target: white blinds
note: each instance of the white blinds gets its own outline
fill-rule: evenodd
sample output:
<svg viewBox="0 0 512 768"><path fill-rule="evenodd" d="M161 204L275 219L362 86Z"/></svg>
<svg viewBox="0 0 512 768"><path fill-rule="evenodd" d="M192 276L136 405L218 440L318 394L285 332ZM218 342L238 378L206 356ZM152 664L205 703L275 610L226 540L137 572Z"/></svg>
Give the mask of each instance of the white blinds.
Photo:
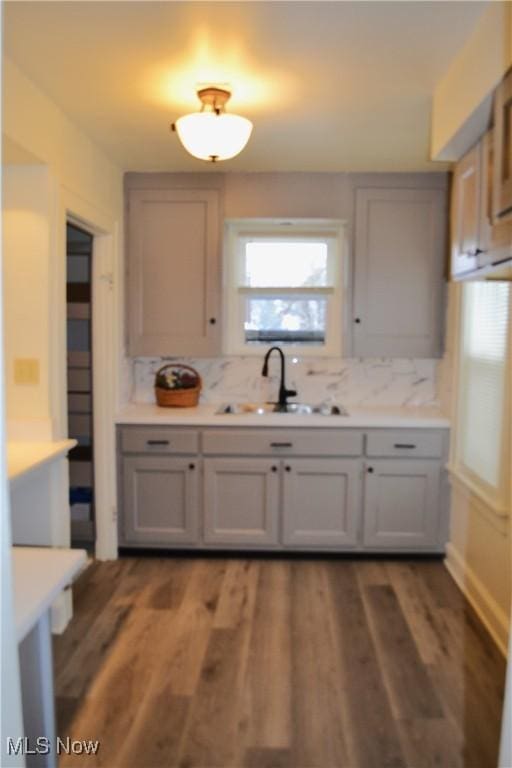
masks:
<svg viewBox="0 0 512 768"><path fill-rule="evenodd" d="M505 417L507 338L509 320L510 284L506 283L476 282L463 285L461 357L459 387L459 425L458 456L460 464L474 474L482 481L498 491L500 486L502 451L503 424Z"/></svg>

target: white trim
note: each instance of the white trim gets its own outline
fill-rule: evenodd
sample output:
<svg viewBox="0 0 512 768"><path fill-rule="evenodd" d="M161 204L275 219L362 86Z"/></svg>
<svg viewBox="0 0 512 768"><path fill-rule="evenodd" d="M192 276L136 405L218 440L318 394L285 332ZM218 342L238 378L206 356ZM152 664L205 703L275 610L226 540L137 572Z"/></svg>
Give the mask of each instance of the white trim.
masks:
<svg viewBox="0 0 512 768"><path fill-rule="evenodd" d="M450 542L446 547L446 558L444 562L448 571L471 605L490 634L496 645L505 658L507 654L507 648L509 625L508 617L473 571L467 564L464 558Z"/></svg>
<svg viewBox="0 0 512 768"><path fill-rule="evenodd" d="M55 374L52 416L60 431L67 428L66 367L65 327L66 309L65 284L66 251L65 222L74 223L93 235L93 272L92 277L93 309L93 341L94 457L96 515L96 556L100 559L117 559L117 539L116 460L114 418L119 398L119 382L118 377L121 349L121 305L122 275L119 254L120 223L66 188L62 186L59 203L58 227L59 241L57 265L51 280L59 281L58 299L53 309L53 327L57 326L55 338Z"/></svg>

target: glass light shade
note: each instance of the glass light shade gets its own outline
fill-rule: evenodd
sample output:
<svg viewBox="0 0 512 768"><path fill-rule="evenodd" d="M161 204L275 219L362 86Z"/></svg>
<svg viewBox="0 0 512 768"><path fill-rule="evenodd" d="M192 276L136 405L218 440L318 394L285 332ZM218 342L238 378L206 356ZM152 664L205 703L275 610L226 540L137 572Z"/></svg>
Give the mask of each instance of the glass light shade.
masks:
<svg viewBox="0 0 512 768"><path fill-rule="evenodd" d="M175 125L178 136L185 149L196 158L212 161L229 159L239 154L247 144L252 131L252 123L247 119L239 115L222 113L218 114L211 112L200 112L186 115L177 119Z"/></svg>

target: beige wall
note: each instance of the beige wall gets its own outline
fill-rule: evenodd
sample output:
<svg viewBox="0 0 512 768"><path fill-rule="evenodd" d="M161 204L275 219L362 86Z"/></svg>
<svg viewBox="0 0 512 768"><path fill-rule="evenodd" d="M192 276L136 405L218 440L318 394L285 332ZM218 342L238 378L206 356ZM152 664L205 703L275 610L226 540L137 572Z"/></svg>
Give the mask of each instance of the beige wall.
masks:
<svg viewBox="0 0 512 768"><path fill-rule="evenodd" d="M512 62L512 4L508 2L491 2L482 16L473 33L455 58L434 91L432 113L431 157L435 160L457 160L479 137L487 129L492 105L492 92Z"/></svg>

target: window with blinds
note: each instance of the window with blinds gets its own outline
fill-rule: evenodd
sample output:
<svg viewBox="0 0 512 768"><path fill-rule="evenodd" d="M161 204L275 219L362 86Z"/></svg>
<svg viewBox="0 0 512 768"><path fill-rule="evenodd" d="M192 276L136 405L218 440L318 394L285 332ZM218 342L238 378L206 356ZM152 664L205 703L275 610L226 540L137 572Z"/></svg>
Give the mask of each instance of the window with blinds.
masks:
<svg viewBox="0 0 512 768"><path fill-rule="evenodd" d="M504 478L504 462L507 451L505 446L507 409L507 359L510 306L510 283L473 282L463 285L459 381L458 446L458 463L460 468L492 491L494 496L499 496Z"/></svg>

